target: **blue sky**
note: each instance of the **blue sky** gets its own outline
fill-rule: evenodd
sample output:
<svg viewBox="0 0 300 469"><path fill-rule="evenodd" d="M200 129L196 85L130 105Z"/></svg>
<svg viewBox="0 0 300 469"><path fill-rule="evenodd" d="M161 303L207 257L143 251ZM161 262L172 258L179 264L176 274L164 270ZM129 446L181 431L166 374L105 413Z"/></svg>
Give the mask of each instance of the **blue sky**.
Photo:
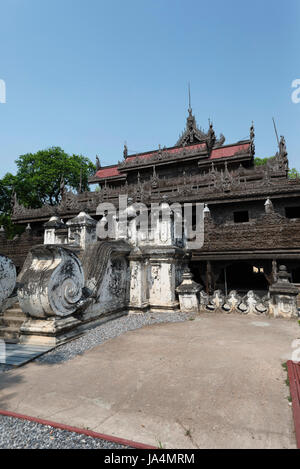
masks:
<svg viewBox="0 0 300 469"><path fill-rule="evenodd" d="M53 146L60 146L69 153L83 154L93 160L98 153L103 164L113 164L122 158L123 143L126 139L130 152L140 152L166 145L172 147L185 125L187 110L187 82L191 82L193 111L200 126L207 128L209 117L213 120L216 133L224 133L228 143L247 137L251 121L255 122L257 156L272 156L277 149L271 116L276 118L279 134L285 134L291 166L300 169L300 104L291 103L292 81L300 77L299 51L300 37L300 0L253 0L249 2L234 0L201 1L165 0L3 0L1 4L0 53L0 79L6 80L7 102L0 105L0 178L8 171L16 171L14 162L18 155Z"/></svg>

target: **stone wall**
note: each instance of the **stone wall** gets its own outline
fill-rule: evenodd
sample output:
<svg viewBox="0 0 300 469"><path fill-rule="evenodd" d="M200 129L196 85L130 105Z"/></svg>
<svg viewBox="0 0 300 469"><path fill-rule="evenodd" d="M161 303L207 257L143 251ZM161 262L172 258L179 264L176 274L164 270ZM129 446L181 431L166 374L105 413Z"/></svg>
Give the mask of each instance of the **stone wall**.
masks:
<svg viewBox="0 0 300 469"><path fill-rule="evenodd" d="M27 230L21 235L17 236L12 240L7 239L4 231L0 231L0 254L9 257L14 263L18 271L21 269L28 254L31 248L36 245L43 244L43 237L38 235L31 230Z"/></svg>
<svg viewBox="0 0 300 469"><path fill-rule="evenodd" d="M13 292L15 288L16 284L16 270L15 266L12 261L8 258L4 256L0 255L0 313L5 305L5 303Z"/></svg>

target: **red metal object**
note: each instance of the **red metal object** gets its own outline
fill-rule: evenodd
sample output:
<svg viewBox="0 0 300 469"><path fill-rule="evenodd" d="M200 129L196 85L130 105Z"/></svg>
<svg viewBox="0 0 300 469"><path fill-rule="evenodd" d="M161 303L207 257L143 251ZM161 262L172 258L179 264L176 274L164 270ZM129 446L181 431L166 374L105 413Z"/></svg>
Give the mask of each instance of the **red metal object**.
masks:
<svg viewBox="0 0 300 469"><path fill-rule="evenodd" d="M0 415L16 418L24 420L30 421L55 428L85 435L93 438L100 439L116 443L121 445L128 446L138 449L157 449L157 447L152 446L137 442L108 435L95 432L92 431L66 425L55 422L37 418L8 411L2 410L0 408Z"/></svg>
<svg viewBox="0 0 300 469"><path fill-rule="evenodd" d="M288 361L287 364L288 373L292 403L294 422L296 435L297 447L300 450L300 363L296 363L292 361Z"/></svg>

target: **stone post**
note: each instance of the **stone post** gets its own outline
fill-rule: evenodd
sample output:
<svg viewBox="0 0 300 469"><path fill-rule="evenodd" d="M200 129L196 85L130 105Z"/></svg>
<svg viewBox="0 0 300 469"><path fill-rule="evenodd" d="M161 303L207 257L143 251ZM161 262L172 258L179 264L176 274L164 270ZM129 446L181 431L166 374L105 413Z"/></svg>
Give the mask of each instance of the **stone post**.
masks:
<svg viewBox="0 0 300 469"><path fill-rule="evenodd" d="M287 266L281 265L277 274L277 281L269 288L270 298L270 315L275 317L294 318L298 318L297 300L297 296L299 292L298 288L294 285L290 283L290 275L287 271Z"/></svg>
<svg viewBox="0 0 300 469"><path fill-rule="evenodd" d="M164 202L160 206L161 220L158 216L157 226L154 232L154 243L159 246L163 245L164 246L172 246L175 244L174 235L174 215L171 210L168 203Z"/></svg>
<svg viewBox="0 0 300 469"><path fill-rule="evenodd" d="M133 218L128 221L128 241L131 245L136 246L137 246L138 242L138 234L136 218Z"/></svg>
<svg viewBox="0 0 300 469"><path fill-rule="evenodd" d="M179 310L179 304L176 295L176 283L178 276L177 271L182 263L184 254L183 250L175 247L160 247L150 249L149 256L149 300L151 312L174 312Z"/></svg>
<svg viewBox="0 0 300 469"><path fill-rule="evenodd" d="M137 246L138 242L138 234L136 218L137 216L136 210L133 203L131 197L128 200L128 206L125 210L125 214L127 222L127 226L128 227L124 226L124 221L118 225L118 239L123 239L127 240L129 244L133 246Z"/></svg>
<svg viewBox="0 0 300 469"><path fill-rule="evenodd" d="M211 217L210 209L209 208L207 204L206 203L203 211L203 215L204 219L210 219Z"/></svg>
<svg viewBox="0 0 300 469"><path fill-rule="evenodd" d="M194 281L193 280L193 275L188 268L186 268L183 275L183 280L180 286L176 287L176 291L179 297L180 307L181 312L186 313L199 312L199 306L198 293L202 290L202 286Z"/></svg>
<svg viewBox="0 0 300 469"><path fill-rule="evenodd" d="M265 203L264 205L265 209L265 213L268 214L272 214L274 211L274 209L272 201L268 198Z"/></svg>
<svg viewBox="0 0 300 469"><path fill-rule="evenodd" d="M149 288L147 280L147 273L148 265L147 260L144 260L141 250L139 248L135 248L130 254L129 258L130 264L130 292L129 313L137 313L146 312L149 307Z"/></svg>
<svg viewBox="0 0 300 469"><path fill-rule="evenodd" d="M80 212L79 215L72 219L67 222L68 228L68 244L80 245L81 249L86 249L87 246L96 242L96 229L97 221L92 218L91 216L84 212Z"/></svg>
<svg viewBox="0 0 300 469"><path fill-rule="evenodd" d="M65 224L63 223L59 217L55 216L52 216L49 221L44 224L45 231L44 232L44 245L49 245L62 244L61 240L57 235L57 230L65 228ZM27 232L29 231L27 226Z"/></svg>

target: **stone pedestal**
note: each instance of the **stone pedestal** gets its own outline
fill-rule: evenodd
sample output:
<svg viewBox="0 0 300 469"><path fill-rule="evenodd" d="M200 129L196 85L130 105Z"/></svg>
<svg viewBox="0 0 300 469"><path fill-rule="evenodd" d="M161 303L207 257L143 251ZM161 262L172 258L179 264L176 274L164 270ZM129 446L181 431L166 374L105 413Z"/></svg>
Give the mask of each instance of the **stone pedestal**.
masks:
<svg viewBox="0 0 300 469"><path fill-rule="evenodd" d="M199 309L199 305L198 294L203 289L201 285L193 281L193 276L189 269L185 269L183 276L183 280L180 286L179 285L176 289L179 297L180 307L181 312L186 313L194 313L192 312L198 313Z"/></svg>
<svg viewBox="0 0 300 469"><path fill-rule="evenodd" d="M29 319L23 323L20 329L20 343L23 344L56 346L68 340L77 336L81 333L78 328L81 324L81 321L71 316L64 318L52 318L45 320L33 319Z"/></svg>
<svg viewBox="0 0 300 469"><path fill-rule="evenodd" d="M144 261L142 253L139 248L135 248L131 253L129 258L130 262L130 294L129 313L137 313L146 312L149 307L149 288L147 280L147 275L148 265L147 261Z"/></svg>
<svg viewBox="0 0 300 469"><path fill-rule="evenodd" d="M297 287L290 283L290 275L287 271L286 267L282 265L279 267L279 271L277 275L277 281L269 288L270 298L270 315L275 317L294 318L298 318L297 300L297 296L299 292Z"/></svg>
<svg viewBox="0 0 300 469"><path fill-rule="evenodd" d="M78 314L87 305L89 300L84 287L84 272L80 261L74 252L59 245L44 245L34 247L28 255L18 279L19 283L18 294L19 303L22 310L29 318L22 326L20 330L20 343L55 345L78 334L77 327L82 322L73 316L74 313Z"/></svg>
<svg viewBox="0 0 300 469"><path fill-rule="evenodd" d="M178 273L182 268L184 253L181 249L174 247L145 247L136 248L132 251L129 258L130 262L130 294L129 313L135 313L148 311L153 312L173 312L179 310L179 303L176 297L176 287L181 279Z"/></svg>
<svg viewBox="0 0 300 469"><path fill-rule="evenodd" d="M179 303L176 297L176 280L178 277L176 272L182 262L183 255L184 255L182 250L174 247L168 248L153 248L149 257L149 279L150 283L149 288L149 303L151 312L175 312L179 310Z"/></svg>
<svg viewBox="0 0 300 469"><path fill-rule="evenodd" d="M19 283L18 294L18 298L20 306L24 312L33 318L40 319L46 319L50 317L65 317L70 316L81 308L85 304L86 300L84 293L84 272L80 261L76 254L70 250L59 245L55 246L51 245L41 245L33 248L28 255L18 279Z"/></svg>

